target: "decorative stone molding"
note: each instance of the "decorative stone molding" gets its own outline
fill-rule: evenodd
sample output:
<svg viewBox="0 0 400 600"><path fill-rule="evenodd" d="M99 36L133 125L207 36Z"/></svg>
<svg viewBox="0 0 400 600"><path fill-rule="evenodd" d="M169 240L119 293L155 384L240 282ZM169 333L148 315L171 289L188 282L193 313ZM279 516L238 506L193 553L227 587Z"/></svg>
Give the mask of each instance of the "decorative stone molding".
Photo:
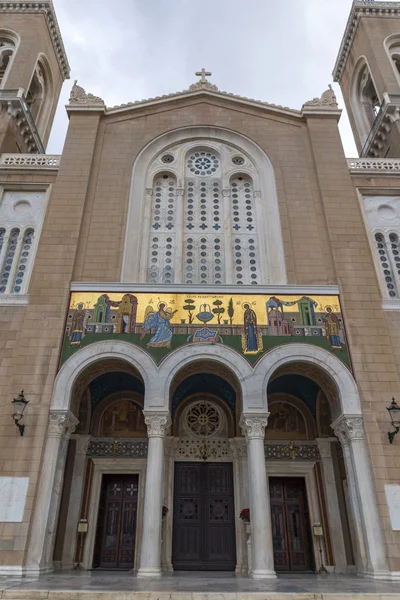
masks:
<svg viewBox="0 0 400 600"><path fill-rule="evenodd" d="M241 429L247 440L254 439L264 439L265 433L265 429L268 423L268 419L269 413L255 416L246 415L242 414L240 421L240 425Z"/></svg>
<svg viewBox="0 0 400 600"><path fill-rule="evenodd" d="M194 83L189 87L189 91L197 91L206 90L219 92L218 87L214 84L207 80L201 81L202 80L199 81Z"/></svg>
<svg viewBox="0 0 400 600"><path fill-rule="evenodd" d="M340 442L345 444L352 441L357 440L363 440L365 436L363 421L362 417L358 416L351 417L343 415L332 424L333 429Z"/></svg>
<svg viewBox="0 0 400 600"><path fill-rule="evenodd" d="M320 453L318 447L314 442L313 444L298 442L300 441L295 442L294 451L294 456L292 456L288 443L276 443L267 441L264 445L265 456L266 460L303 460L316 461L320 459Z"/></svg>
<svg viewBox="0 0 400 600"><path fill-rule="evenodd" d="M144 412L145 422L147 429L148 433L148 437L164 437L168 428L171 423L171 418L169 413L152 413L148 411Z"/></svg>
<svg viewBox="0 0 400 600"><path fill-rule="evenodd" d="M361 17L398 18L400 15L400 2L391 2L367 0L359 0L354 2L350 13L339 51L335 66L333 72L334 81L340 83L357 30Z"/></svg>
<svg viewBox="0 0 400 600"><path fill-rule="evenodd" d="M176 192L177 196L183 196L184 194L184 188L176 188Z"/></svg>
<svg viewBox="0 0 400 600"><path fill-rule="evenodd" d="M70 412L51 412L49 416L48 433L48 437L64 437L65 439L69 439L71 435L75 430L76 427L79 422L77 418Z"/></svg>
<svg viewBox="0 0 400 600"><path fill-rule="evenodd" d="M379 173L380 175L391 174L398 175L400 172L400 159L393 159L354 158L350 159L346 159L350 173L354 174L363 173L361 174Z"/></svg>
<svg viewBox="0 0 400 600"><path fill-rule="evenodd" d="M311 107L316 108L332 109L336 110L338 107L337 99L335 94L331 85L329 83L328 89L322 94L320 98L315 98L304 103L302 109Z"/></svg>
<svg viewBox="0 0 400 600"><path fill-rule="evenodd" d="M389 137L394 123L400 119L400 95L384 93L381 106L362 150L361 157L384 158L389 144Z"/></svg>
<svg viewBox="0 0 400 600"><path fill-rule="evenodd" d="M4 153L0 155L0 167L14 168L34 170L41 170L46 169L57 170L60 165L61 155L47 155L39 154L35 155L27 154L12 154Z"/></svg>
<svg viewBox="0 0 400 600"><path fill-rule="evenodd" d="M77 85L77 80L75 80L74 84L71 90L69 100L69 104L99 105L105 106L104 99L97 97L90 93L86 93L83 87Z"/></svg>
<svg viewBox="0 0 400 600"><path fill-rule="evenodd" d="M8 0L0 3L0 14L5 13L20 13L27 14L32 13L36 14L41 13L44 15L52 43L59 65L64 80L70 78L70 69L60 30L52 2L51 0L45 0L30 2L17 2Z"/></svg>
<svg viewBox="0 0 400 600"><path fill-rule="evenodd" d="M202 440L190 438L180 438L175 450L175 458L178 460L204 460L204 454L205 444L206 444L207 456L207 460L211 460L232 459L232 453L228 439L208 439L204 443Z"/></svg>
<svg viewBox="0 0 400 600"><path fill-rule="evenodd" d="M118 439L113 439L107 438L105 439L93 439L89 442L87 453L89 457L118 457L141 458L147 458L148 443L147 439L134 439L130 438L126 439L122 438Z"/></svg>

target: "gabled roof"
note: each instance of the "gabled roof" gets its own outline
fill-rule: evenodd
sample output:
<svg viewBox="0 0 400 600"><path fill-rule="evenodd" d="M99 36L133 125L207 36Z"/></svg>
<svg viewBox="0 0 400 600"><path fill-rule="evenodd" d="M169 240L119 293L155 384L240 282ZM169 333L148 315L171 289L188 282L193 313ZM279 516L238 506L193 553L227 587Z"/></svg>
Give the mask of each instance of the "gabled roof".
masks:
<svg viewBox="0 0 400 600"><path fill-rule="evenodd" d="M392 2L372 0L354 0L347 23L333 72L333 78L335 82L340 82L353 42L361 17L372 17L387 18L400 17L400 2Z"/></svg>

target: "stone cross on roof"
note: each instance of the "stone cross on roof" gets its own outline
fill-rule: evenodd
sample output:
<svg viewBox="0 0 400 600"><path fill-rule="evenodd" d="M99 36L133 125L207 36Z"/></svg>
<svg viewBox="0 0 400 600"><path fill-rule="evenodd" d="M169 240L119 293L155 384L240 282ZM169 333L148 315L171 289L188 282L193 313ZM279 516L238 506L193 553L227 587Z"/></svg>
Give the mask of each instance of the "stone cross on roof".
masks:
<svg viewBox="0 0 400 600"><path fill-rule="evenodd" d="M200 72L196 72L195 74L196 76L200 76L201 78L200 82L202 83L206 83L207 81L206 76L211 76L212 74L213 73L206 71L203 67L202 70Z"/></svg>
<svg viewBox="0 0 400 600"><path fill-rule="evenodd" d="M195 73L195 75L200 77L200 80L189 87L189 91L196 91L203 90L218 91L217 87L206 79L207 76L211 76L212 72L206 71L203 67L201 71Z"/></svg>

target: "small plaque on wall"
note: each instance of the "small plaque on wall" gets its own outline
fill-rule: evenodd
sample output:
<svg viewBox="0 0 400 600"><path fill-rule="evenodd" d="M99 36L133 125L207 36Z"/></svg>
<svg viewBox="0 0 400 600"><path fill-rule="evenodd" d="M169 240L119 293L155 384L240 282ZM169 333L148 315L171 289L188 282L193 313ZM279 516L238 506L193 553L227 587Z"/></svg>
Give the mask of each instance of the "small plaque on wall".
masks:
<svg viewBox="0 0 400 600"><path fill-rule="evenodd" d="M22 522L25 505L29 481L29 477L0 477L0 522Z"/></svg>
<svg viewBox="0 0 400 600"><path fill-rule="evenodd" d="M385 490L386 496L391 522L392 530L400 530L400 485L394 484L385 485Z"/></svg>

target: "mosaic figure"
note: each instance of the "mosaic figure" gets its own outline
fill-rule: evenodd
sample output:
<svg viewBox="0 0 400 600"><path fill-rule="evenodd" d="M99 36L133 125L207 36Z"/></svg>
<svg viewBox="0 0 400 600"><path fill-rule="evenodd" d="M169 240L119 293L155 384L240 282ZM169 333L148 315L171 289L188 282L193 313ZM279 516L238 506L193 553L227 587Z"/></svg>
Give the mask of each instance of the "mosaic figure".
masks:
<svg viewBox="0 0 400 600"><path fill-rule="evenodd" d="M85 323L86 311L83 303L79 303L76 309L73 314L72 319L70 330L70 345L80 345L84 334Z"/></svg>
<svg viewBox="0 0 400 600"><path fill-rule="evenodd" d="M326 336L331 345L333 350L337 349L342 350L342 344L340 336L340 323L339 318L333 313L331 305L326 307L326 312L324 316L324 320L326 328Z"/></svg>
<svg viewBox="0 0 400 600"><path fill-rule="evenodd" d="M257 317L255 312L248 303L243 304L244 314L243 316L244 320L244 334L242 342L243 351L246 353L257 353L260 349L258 328L257 325Z"/></svg>
<svg viewBox="0 0 400 600"><path fill-rule="evenodd" d="M165 347L170 348L170 345L173 334L170 322L177 310L172 311L170 308L166 308L166 303L159 303L159 309L156 313L150 305L146 310L146 314L143 326L143 330L140 339L142 341L146 334L151 332L151 330L155 330L154 334L150 339L147 345L149 347Z"/></svg>

